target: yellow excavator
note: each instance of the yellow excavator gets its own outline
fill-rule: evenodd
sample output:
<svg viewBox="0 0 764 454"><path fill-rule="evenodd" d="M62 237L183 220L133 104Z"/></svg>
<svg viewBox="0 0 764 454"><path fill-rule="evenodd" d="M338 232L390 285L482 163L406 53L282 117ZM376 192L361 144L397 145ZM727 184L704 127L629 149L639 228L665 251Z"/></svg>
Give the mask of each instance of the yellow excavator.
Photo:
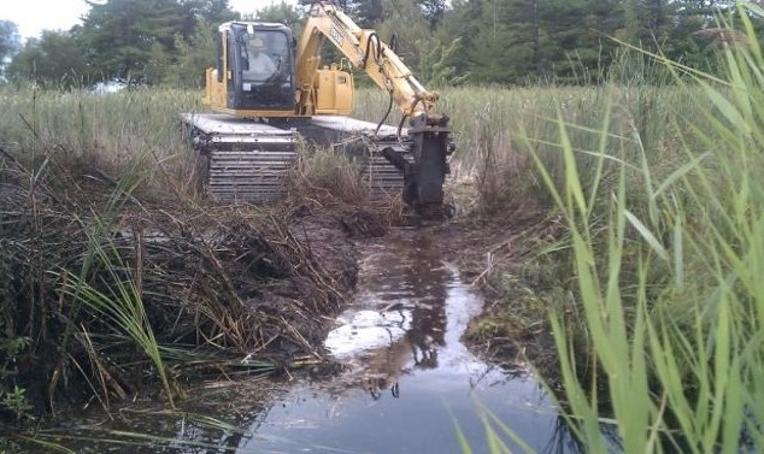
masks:
<svg viewBox="0 0 764 454"><path fill-rule="evenodd" d="M197 174L208 195L222 201L262 202L277 199L285 194L285 178L298 155L296 146L307 143L333 147L360 163L362 176L372 195L401 193L406 203L425 214L442 212L444 178L449 173L448 158L454 148L449 136L448 117L437 113L435 109L438 94L423 87L395 52L394 47L383 42L375 31L361 28L337 6L328 1L313 1L298 42L285 24L233 21L220 25L216 66L206 71L205 95L203 101L214 113L183 114L183 123L193 142L197 158ZM385 116L378 124L348 117L354 106L354 84L352 74L337 64L321 65L321 48L326 41L331 42L355 70L363 70L375 84L389 93L389 105ZM384 124L394 105L401 111L399 127Z"/></svg>

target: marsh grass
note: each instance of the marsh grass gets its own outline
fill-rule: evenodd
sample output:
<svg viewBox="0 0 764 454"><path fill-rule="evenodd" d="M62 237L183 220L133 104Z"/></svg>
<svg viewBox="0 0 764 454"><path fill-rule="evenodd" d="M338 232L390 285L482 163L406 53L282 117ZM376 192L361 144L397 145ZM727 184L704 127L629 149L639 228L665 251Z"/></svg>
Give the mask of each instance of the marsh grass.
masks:
<svg viewBox="0 0 764 454"><path fill-rule="evenodd" d="M189 158L189 143L181 134L179 112L195 112L200 108L199 97L195 91L136 89L106 94L81 90L60 91L40 89L32 85L0 85L0 98L3 102L3 108L0 112L0 145L10 153L19 154L25 162L41 161L52 154L60 170L89 175L95 178L107 176L116 182L136 166L148 174L139 189L145 193L149 191L165 196L177 192L188 196L195 190L191 179L193 163Z"/></svg>
<svg viewBox="0 0 764 454"><path fill-rule="evenodd" d="M321 147L317 148L308 146L303 144L299 149L299 158L297 164L292 170L288 179L288 188L290 196L295 199L309 199L317 201L321 200L334 199L353 205L362 205L367 198L367 194L361 179L359 166L340 151Z"/></svg>
<svg viewBox="0 0 764 454"><path fill-rule="evenodd" d="M611 82L599 86L465 87L443 89L439 110L449 114L457 150L453 164L455 178L472 188L475 203L470 212L501 217L512 227L512 207L562 213L568 231L540 253L559 270L557 294L547 297L543 308L550 311L564 392L560 400L572 428L591 452L606 450L613 444L601 424L615 425L625 451L733 452L743 446L763 451L764 391L764 215L764 160L764 57L750 24L744 21L749 46L724 49L726 75L720 79L632 49L614 70ZM40 161L46 158L41 151L54 145L61 160L104 169L117 180L138 162L146 175L134 189L165 197L191 192L185 142L179 133L178 112L198 109L198 92L139 89L115 94L1 88L5 108L0 113L0 146ZM333 153L322 151L305 155L293 181L302 186L294 191L322 193L359 200L357 170ZM96 309L103 296L119 303L110 310L117 328L138 341L146 354L185 355L152 346L138 304L140 295L126 276L121 274L87 306ZM387 106L386 93L361 90L355 116L378 122ZM68 291L91 293L84 278L68 283ZM514 439L496 420L487 421L494 431ZM746 4L745 14L764 15L760 8ZM132 325L121 324L123 314L131 315Z"/></svg>
<svg viewBox="0 0 764 454"><path fill-rule="evenodd" d="M108 274L105 280L105 291L100 290L77 277L58 276L64 284L63 292L85 305L116 332L126 334L145 354L152 363L160 379L170 406L174 407L174 390L169 378L162 351L158 343L146 312L141 294L131 276L121 276L117 270L126 269L120 255L112 245L104 246L97 244L95 253L101 267L107 270Z"/></svg>
<svg viewBox="0 0 764 454"><path fill-rule="evenodd" d="M591 127L568 118L562 109L548 122L554 126L560 167L551 167L548 158L534 149L534 133L524 135L555 206L564 215L570 235L570 258L580 319L557 310L551 318L564 387L563 408L570 410L570 425L591 452L604 452L610 447L600 426L605 417L616 425L624 452L733 452L764 449L762 402L764 398L764 287L761 278L764 268L764 194L761 153L764 148L764 57L747 14L764 16L764 11L755 5L741 4L739 17L747 34L747 45L724 48L721 56L726 72L722 78L690 69L657 55L648 55L674 74L673 99L682 101L662 106L659 125L652 121L640 127L635 118L622 122L620 97L612 91L604 101L599 126ZM584 130L596 144L588 166L583 166L574 133ZM583 369L580 334L596 367ZM654 115L659 100L653 97L648 103Z"/></svg>

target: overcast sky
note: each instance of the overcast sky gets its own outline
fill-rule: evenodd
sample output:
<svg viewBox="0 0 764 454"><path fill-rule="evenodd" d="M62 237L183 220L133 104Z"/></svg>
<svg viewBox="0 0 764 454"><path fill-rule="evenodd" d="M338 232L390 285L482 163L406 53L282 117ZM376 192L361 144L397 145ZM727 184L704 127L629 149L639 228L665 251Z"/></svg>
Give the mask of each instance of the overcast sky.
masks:
<svg viewBox="0 0 764 454"><path fill-rule="evenodd" d="M68 29L80 21L81 16L85 14L88 9L87 3L83 0L0 0L0 20L11 20L17 24L21 35L25 38L38 36L43 29ZM242 13L251 13L273 2L273 0L229 0L230 7ZM290 3L294 3L294 0L286 0Z"/></svg>

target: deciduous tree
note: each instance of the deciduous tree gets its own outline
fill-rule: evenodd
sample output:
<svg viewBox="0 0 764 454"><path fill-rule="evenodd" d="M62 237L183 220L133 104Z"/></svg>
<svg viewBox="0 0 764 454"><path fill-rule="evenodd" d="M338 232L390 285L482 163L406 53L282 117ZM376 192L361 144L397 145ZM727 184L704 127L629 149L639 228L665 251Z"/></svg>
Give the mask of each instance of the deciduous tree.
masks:
<svg viewBox="0 0 764 454"><path fill-rule="evenodd" d="M8 78L15 81L31 80L46 86L65 89L90 85L94 79L94 74L83 53L79 35L75 31L44 31L40 38L29 39L21 50L13 59L7 69Z"/></svg>

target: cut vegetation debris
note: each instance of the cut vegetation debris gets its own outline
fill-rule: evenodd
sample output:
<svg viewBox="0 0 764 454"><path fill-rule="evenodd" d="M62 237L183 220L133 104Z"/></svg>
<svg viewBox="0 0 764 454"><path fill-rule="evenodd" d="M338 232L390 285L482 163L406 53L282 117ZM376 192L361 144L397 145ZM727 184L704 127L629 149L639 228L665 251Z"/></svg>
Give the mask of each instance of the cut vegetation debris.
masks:
<svg viewBox="0 0 764 454"><path fill-rule="evenodd" d="M714 75L695 72L657 56L628 55L611 70L611 82L589 87L549 86L508 89L469 87L443 89L441 106L456 118L473 119L452 125L457 147L449 191L463 217L460 225L434 229L471 281L495 293L488 315L474 324L471 339L505 356L534 353L523 347L536 336L546 336L541 356L552 359L548 377L578 439L594 451L607 449L616 438L630 451L734 451L741 446L762 450L762 363L762 201L763 61L754 30L747 30L751 47L722 49L725 62ZM303 155L291 178L288 202L277 208L206 207L189 182L188 150L177 133L177 112L192 111L198 93L141 89L107 96L70 92L1 89L8 108L0 112L0 137L7 141L0 165L0 259L2 313L1 350L14 360L1 363L7 414L29 414L26 401L48 404L62 389L98 397L106 407L113 398L137 394L146 378L162 384L167 398L180 394L177 378L204 371L246 367L260 372L316 360L325 322L353 286L356 259L348 236L382 235L385 223L380 216L354 207L364 203L357 170L327 151ZM381 94L360 92L357 114L376 122L385 114ZM764 12L750 4L740 18ZM392 204L386 221L401 214ZM602 421L614 428L603 434Z"/></svg>
<svg viewBox="0 0 764 454"><path fill-rule="evenodd" d="M4 339L34 340L4 370L12 382L25 385L24 400L33 404L38 414L45 406L54 410L61 395L73 399L95 396L102 405L143 392L145 377L157 377L169 403L184 390L175 385L179 378L234 368L247 368L256 373L313 363L322 358L321 344L326 326L323 316L334 314L347 293L353 288L356 276L355 250L348 237L383 234L381 218L337 201L333 207L316 202L265 208L247 206L211 207L197 204L190 199L167 203L146 200L134 189L145 186L141 174L126 172L122 178L110 178L103 172L85 178L53 152L33 162L25 162L4 149L0 178L0 262L3 274L0 296ZM19 415L30 410L18 408Z"/></svg>

